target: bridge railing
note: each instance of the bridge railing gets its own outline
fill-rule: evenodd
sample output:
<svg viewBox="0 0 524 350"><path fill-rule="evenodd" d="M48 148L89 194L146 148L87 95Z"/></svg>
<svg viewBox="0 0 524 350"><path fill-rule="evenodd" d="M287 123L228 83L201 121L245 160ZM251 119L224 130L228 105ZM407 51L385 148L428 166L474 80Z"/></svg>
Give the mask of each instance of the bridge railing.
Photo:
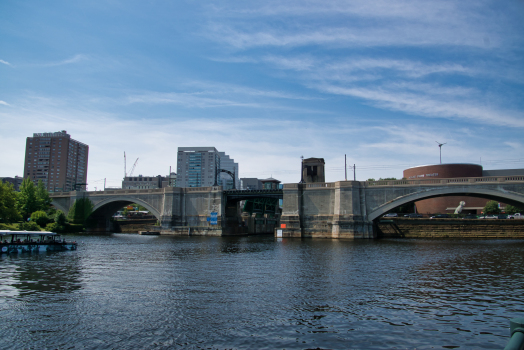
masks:
<svg viewBox="0 0 524 350"><path fill-rule="evenodd" d="M157 193L161 193L164 191L164 187L159 189L116 189L101 191L78 191L87 194L91 196L99 195L116 194L138 194ZM70 192L53 192L49 194L51 197L66 196L70 196Z"/></svg>
<svg viewBox="0 0 524 350"><path fill-rule="evenodd" d="M391 180L368 181L364 182L364 187L381 186L392 186L415 185L448 185L459 184L482 183L490 183L513 182L524 182L524 176L508 176L504 177L476 177L454 178L443 178L421 179L413 179Z"/></svg>
<svg viewBox="0 0 524 350"><path fill-rule="evenodd" d="M418 186L433 185L440 186L444 185L463 184L486 183L522 182L524 182L524 176L511 176L499 177L493 176L491 177L475 177L453 178L435 178L413 179L390 180L364 181L360 182L363 187L389 186L387 187L396 186L400 186L413 185ZM330 183L312 183L304 184L304 189L330 188L334 188L336 183L331 181ZM283 189L296 189L300 185L297 183L283 184Z"/></svg>

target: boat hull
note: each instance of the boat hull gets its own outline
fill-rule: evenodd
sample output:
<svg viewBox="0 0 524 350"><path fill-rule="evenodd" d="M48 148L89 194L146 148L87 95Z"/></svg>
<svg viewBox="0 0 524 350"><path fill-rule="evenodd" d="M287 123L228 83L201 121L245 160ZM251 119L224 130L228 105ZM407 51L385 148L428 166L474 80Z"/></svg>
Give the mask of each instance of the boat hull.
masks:
<svg viewBox="0 0 524 350"><path fill-rule="evenodd" d="M56 243L52 244L38 243L29 244L25 243L10 243L8 244L2 244L0 250L0 254L11 254L32 253L73 250L77 249L77 243Z"/></svg>

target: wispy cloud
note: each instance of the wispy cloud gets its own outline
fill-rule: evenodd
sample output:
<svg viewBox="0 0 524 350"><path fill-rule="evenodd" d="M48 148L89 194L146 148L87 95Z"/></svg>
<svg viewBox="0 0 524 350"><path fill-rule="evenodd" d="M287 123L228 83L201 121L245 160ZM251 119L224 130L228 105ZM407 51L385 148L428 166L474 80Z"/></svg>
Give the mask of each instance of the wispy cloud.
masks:
<svg viewBox="0 0 524 350"><path fill-rule="evenodd" d="M0 105L10 106L11 105L6 102L2 100L0 100Z"/></svg>
<svg viewBox="0 0 524 350"><path fill-rule="evenodd" d="M199 93L161 93L152 92L138 95L132 95L127 98L128 103L164 104L174 104L186 107L208 108L217 107L232 107L230 106L243 107L260 108L261 106L256 103L247 103L225 99L221 99L199 96Z"/></svg>
<svg viewBox="0 0 524 350"><path fill-rule="evenodd" d="M43 66L59 66L71 64L79 62L85 60L89 59L88 58L86 55L80 54L78 54L70 58L63 60L54 62L50 62L41 64Z"/></svg>
<svg viewBox="0 0 524 350"><path fill-rule="evenodd" d="M320 89L330 93L355 97L362 99L373 105L378 107L396 111L400 111L414 115L455 119L464 119L474 122L478 122L490 125L500 125L516 127L524 127L524 120L518 111L513 111L497 110L487 106L478 105L478 101L465 101L457 99L439 99L434 95L416 94L411 92L401 91L393 91L381 89L347 88L330 85L326 85Z"/></svg>
<svg viewBox="0 0 524 350"><path fill-rule="evenodd" d="M295 47L309 45L325 45L339 47L402 46L421 47L447 45L489 49L498 48L512 43L519 38L499 22L492 20L492 16L500 15L495 11L490 11L490 16L485 10L490 2L428 1L405 0L392 2L383 0L329 1L313 1L267 1L257 6L251 4L228 4L218 8L214 6L212 11L215 21L210 24L207 32L213 39L241 49L256 47Z"/></svg>
<svg viewBox="0 0 524 350"><path fill-rule="evenodd" d="M0 63L10 66L11 66L11 63L8 62L0 59Z"/></svg>

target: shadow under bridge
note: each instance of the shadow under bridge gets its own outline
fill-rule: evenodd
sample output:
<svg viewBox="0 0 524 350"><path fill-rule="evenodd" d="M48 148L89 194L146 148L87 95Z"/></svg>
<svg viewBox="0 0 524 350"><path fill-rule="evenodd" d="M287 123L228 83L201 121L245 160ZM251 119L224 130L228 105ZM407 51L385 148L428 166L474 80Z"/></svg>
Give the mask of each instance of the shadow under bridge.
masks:
<svg viewBox="0 0 524 350"><path fill-rule="evenodd" d="M95 204L92 212L88 219L91 224L87 231L92 232L116 232L115 229L114 222L112 219L113 215L119 210L128 205L133 204L138 204L144 207L158 220L160 220L160 214L157 209L152 206L148 203L138 198L114 197L116 198L109 198Z"/></svg>
<svg viewBox="0 0 524 350"><path fill-rule="evenodd" d="M245 190L224 190L225 208L225 224L223 229L229 234L273 234L276 227L279 227L281 212L281 202L283 198L283 189Z"/></svg>

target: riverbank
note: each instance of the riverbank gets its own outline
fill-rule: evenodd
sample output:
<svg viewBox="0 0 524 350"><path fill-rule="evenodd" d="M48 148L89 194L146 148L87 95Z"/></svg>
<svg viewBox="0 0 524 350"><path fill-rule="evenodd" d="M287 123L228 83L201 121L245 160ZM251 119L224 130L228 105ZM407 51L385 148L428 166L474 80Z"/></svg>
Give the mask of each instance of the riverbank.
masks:
<svg viewBox="0 0 524 350"><path fill-rule="evenodd" d="M388 218L387 220L381 219L376 226L377 238L483 238L487 239L518 238L524 238L524 220L519 220L477 219L420 219L398 218Z"/></svg>

